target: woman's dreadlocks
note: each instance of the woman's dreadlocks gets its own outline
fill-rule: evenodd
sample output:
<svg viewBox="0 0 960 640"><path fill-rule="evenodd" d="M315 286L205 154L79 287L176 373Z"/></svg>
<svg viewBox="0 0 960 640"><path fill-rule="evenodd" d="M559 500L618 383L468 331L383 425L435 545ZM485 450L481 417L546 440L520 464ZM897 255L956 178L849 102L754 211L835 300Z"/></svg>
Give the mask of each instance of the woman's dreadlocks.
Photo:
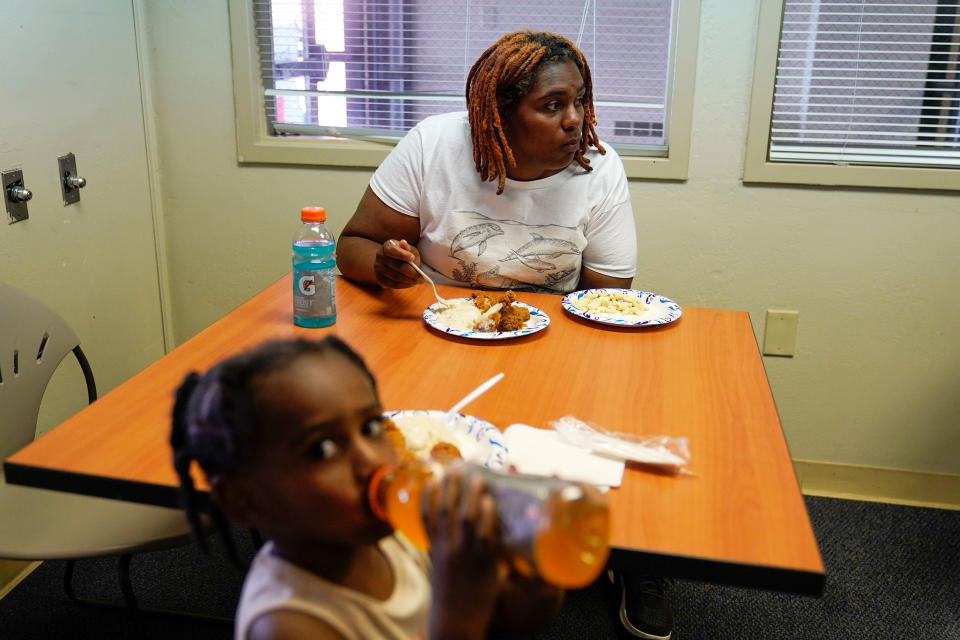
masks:
<svg viewBox="0 0 960 640"><path fill-rule="evenodd" d="M498 180L497 194L503 194L508 166L515 166L515 160L503 129L502 114L531 90L542 67L549 63L574 62L584 80L584 124L579 148L575 156L577 163L587 171L593 170L584 154L590 145L594 146L602 155L605 151L598 140L595 128L596 121L593 102L591 73L583 54L571 41L557 34L525 30L506 34L484 52L471 68L466 81L466 97L476 170L484 181Z"/></svg>

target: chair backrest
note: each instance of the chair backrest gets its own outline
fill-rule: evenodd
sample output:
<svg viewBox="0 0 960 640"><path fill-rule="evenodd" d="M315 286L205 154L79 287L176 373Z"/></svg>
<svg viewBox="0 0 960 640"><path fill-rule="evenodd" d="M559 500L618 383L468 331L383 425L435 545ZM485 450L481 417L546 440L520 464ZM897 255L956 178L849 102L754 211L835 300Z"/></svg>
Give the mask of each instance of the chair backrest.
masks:
<svg viewBox="0 0 960 640"><path fill-rule="evenodd" d="M6 284L0 283L0 456L7 457L34 440L40 406L46 388L55 370L66 355L79 345L78 337L59 314L34 298Z"/></svg>

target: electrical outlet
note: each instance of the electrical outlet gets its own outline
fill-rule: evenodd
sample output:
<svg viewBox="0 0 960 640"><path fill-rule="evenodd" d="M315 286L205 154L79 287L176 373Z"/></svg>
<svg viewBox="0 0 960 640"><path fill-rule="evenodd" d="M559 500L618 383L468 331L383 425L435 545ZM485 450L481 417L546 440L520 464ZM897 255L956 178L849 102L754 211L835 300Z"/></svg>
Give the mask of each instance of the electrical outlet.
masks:
<svg viewBox="0 0 960 640"><path fill-rule="evenodd" d="M767 310L763 351L763 355L786 356L791 357L795 355L799 313L795 310L772 310Z"/></svg>

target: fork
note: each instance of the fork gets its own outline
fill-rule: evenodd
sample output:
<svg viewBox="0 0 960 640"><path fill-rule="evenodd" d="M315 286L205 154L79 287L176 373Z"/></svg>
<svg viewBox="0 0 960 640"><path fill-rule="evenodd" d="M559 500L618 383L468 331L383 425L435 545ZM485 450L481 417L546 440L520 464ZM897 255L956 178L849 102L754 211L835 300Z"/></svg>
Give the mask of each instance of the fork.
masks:
<svg viewBox="0 0 960 640"><path fill-rule="evenodd" d="M408 263L423 277L424 277L431 286L438 303L445 307L450 307L449 301L439 296L433 280L416 264L412 261Z"/></svg>

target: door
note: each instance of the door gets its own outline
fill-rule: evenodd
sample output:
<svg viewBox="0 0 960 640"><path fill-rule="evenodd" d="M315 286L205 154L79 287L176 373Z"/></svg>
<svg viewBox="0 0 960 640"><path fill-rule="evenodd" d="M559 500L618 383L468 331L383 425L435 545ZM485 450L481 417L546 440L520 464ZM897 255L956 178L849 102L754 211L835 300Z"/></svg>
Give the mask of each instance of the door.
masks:
<svg viewBox="0 0 960 640"><path fill-rule="evenodd" d="M101 395L163 354L163 333L147 159L135 22L131 0L0 0L4 17L0 29L0 169L22 168L25 186L32 192L27 219L10 225L5 208L0 206L0 279L31 294L55 308L76 331L93 368ZM54 376L41 409L40 432L54 425L84 405L83 380L70 357ZM59 179L58 156L74 152L79 175L87 180L78 203L64 206Z"/></svg>

